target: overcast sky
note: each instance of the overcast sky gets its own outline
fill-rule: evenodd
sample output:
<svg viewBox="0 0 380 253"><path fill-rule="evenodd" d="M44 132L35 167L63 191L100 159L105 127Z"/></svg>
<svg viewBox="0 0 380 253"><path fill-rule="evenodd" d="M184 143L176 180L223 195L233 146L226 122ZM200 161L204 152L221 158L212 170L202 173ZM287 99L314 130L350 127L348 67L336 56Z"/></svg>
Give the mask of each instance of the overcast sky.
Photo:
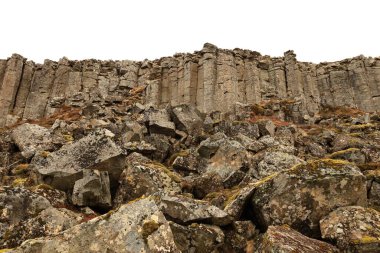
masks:
<svg viewBox="0 0 380 253"><path fill-rule="evenodd" d="M376 0L251 0L193 0L189 1L173 0L87 0L1 0L0 5L0 58L7 58L13 53L18 53L37 62L42 62L46 58L57 60L64 56L73 59L95 58L100 59L127 59L134 60L153 59L172 55L177 52L191 52L201 49L204 42L210 42L221 48L232 49L236 47L258 51L263 54L274 56L282 56L284 51L293 49L297 55L298 60L315 62L339 60L363 54L367 56L380 56L380 1Z"/></svg>

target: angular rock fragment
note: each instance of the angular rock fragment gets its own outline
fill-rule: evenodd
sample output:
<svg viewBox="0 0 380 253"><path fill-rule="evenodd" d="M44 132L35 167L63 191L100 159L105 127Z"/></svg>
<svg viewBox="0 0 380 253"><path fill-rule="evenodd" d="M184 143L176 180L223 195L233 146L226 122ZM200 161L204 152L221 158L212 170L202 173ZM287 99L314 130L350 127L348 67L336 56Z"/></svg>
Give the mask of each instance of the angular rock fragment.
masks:
<svg viewBox="0 0 380 253"><path fill-rule="evenodd" d="M253 252L255 245L255 240L259 232L256 228L254 224L250 221L244 220L246 221L234 221L231 226L224 230L225 236L225 242L223 246L223 252L234 252L238 253Z"/></svg>
<svg viewBox="0 0 380 253"><path fill-rule="evenodd" d="M127 157L127 166L120 177L119 184L114 201L114 205L118 206L143 196L148 196L154 194L160 194L164 195L171 194L176 194L181 192L179 184L181 179L180 179L179 175L171 171L163 165L150 160L137 153L134 153Z"/></svg>
<svg viewBox="0 0 380 253"><path fill-rule="evenodd" d="M202 253L217 252L222 246L224 242L225 237L223 232L218 226L203 224L194 223L188 226L184 226L171 222L170 221L170 226L173 233L174 240L177 247L181 252L197 252Z"/></svg>
<svg viewBox="0 0 380 253"><path fill-rule="evenodd" d="M342 252L377 252L380 248L380 212L370 208L366 208L359 206L347 206L345 207L341 207L331 212L327 216L320 220L320 225L322 238L336 242L337 245Z"/></svg>
<svg viewBox="0 0 380 253"><path fill-rule="evenodd" d="M48 129L44 127L37 125L26 123L19 126L13 130L11 136L16 145L17 145L22 153L23 157L28 159L32 157L38 151L50 151L54 149L53 139Z"/></svg>
<svg viewBox="0 0 380 253"><path fill-rule="evenodd" d="M187 197L181 196L165 196L161 198L160 204L160 208L162 212L166 215L170 217L177 222L183 224L187 224L195 222L210 223L216 225L222 226L231 223L231 219L227 213L213 205L209 205L206 201L196 200Z"/></svg>
<svg viewBox="0 0 380 253"><path fill-rule="evenodd" d="M216 133L207 139L201 142L199 146L198 147L197 151L201 157L208 158L208 159L212 157L216 152L219 148L219 146L227 140L227 136L225 134L221 133Z"/></svg>
<svg viewBox="0 0 380 253"><path fill-rule="evenodd" d="M14 250L15 253L25 252L84 252L121 252L180 252L175 244L172 231L164 216L153 201L147 198L129 204L123 205L116 212L109 213L69 229L58 235L54 236L30 240L26 241L19 247Z"/></svg>
<svg viewBox="0 0 380 253"><path fill-rule="evenodd" d="M339 253L338 249L328 243L309 238L296 231L285 225L281 226L269 226L265 234L263 234L258 243L256 247L255 252L267 252L290 253L294 252L305 253L311 252L320 253Z"/></svg>
<svg viewBox="0 0 380 253"><path fill-rule="evenodd" d="M97 169L103 171L108 171L110 176L111 182L116 181L124 167L124 156L121 149L116 145L112 139L113 135L110 131L104 129L98 130L74 143L63 146L61 149L55 152L46 154L46 158L41 157L33 159L32 163L35 167L37 171L42 177L43 181L57 189L66 190L72 189L76 181L82 178L84 169Z"/></svg>
<svg viewBox="0 0 380 253"><path fill-rule="evenodd" d="M355 165L342 160L321 159L298 165L291 169L274 174L256 183L256 189L252 197L252 210L261 226L265 228L271 225L278 225L287 224L304 234L314 237L319 237L319 220L337 207L351 205L366 205L367 201L366 183L366 179L360 171Z"/></svg>
<svg viewBox="0 0 380 253"><path fill-rule="evenodd" d="M259 120L259 121L255 123L258 125L259 131L261 136L270 135L270 136L274 136L276 127L272 121L270 120Z"/></svg>
<svg viewBox="0 0 380 253"><path fill-rule="evenodd" d="M76 181L74 185L72 196L72 201L74 205L95 207L108 208L112 206L109 177L107 171L89 170L87 169L83 171L83 178Z"/></svg>
<svg viewBox="0 0 380 253"><path fill-rule="evenodd" d="M170 121L170 116L167 110L165 109L157 110L153 109L145 112L146 122L150 132L151 133L161 134L171 136L175 136L175 125L174 123Z"/></svg>
<svg viewBox="0 0 380 253"><path fill-rule="evenodd" d="M176 125L177 129L184 131L187 133L197 133L201 131L203 122L200 116L200 112L194 107L190 105L184 104L182 105L176 106L172 108L172 110L173 120Z"/></svg>

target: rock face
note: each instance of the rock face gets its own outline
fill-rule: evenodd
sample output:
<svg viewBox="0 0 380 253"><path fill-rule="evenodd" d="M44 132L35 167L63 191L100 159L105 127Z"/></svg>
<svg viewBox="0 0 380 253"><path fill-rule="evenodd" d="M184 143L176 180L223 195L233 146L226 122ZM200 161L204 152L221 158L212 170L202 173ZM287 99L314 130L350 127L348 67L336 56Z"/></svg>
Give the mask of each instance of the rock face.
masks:
<svg viewBox="0 0 380 253"><path fill-rule="evenodd" d="M302 119L319 111L322 106L349 106L371 111L379 110L380 106L379 70L380 59L361 56L336 62L315 64L297 61L293 51L286 51L283 57L262 56L257 52L239 49L230 50L220 49L206 42L203 49L192 54L178 54L152 61L135 62L126 60L122 61L103 61L95 60L73 61L63 58L58 62L47 60L42 64L36 64L16 54L6 60L0 60L0 127L14 122L15 118L26 119L34 119L50 115L63 105L81 106L88 102L105 103L122 101L132 88L140 86L145 87L145 103L156 106L187 104L195 105L202 113L216 110L228 112L236 102L245 103L257 103L269 99L294 99L295 103L292 107L292 114L295 118Z"/></svg>
<svg viewBox="0 0 380 253"><path fill-rule="evenodd" d="M121 207L116 212L102 216L80 225L67 230L63 233L53 237L30 240L22 244L15 252L83 252L84 249L87 252L180 252L174 243L172 231L164 216L152 200L144 199L134 203L125 205Z"/></svg>
<svg viewBox="0 0 380 253"><path fill-rule="evenodd" d="M260 239L259 243L255 252L268 252L289 253L294 252L305 253L309 252L332 253L337 253L338 249L333 246L323 242L309 238L294 230L289 227L284 225L285 226L269 226L268 230Z"/></svg>
<svg viewBox="0 0 380 253"><path fill-rule="evenodd" d="M277 174L273 174L261 182L252 196L252 207L257 216L258 220L262 226L267 227L271 225L278 225L287 224L305 234L316 237L320 237L319 224L319 220L335 208L339 206L356 205L366 205L366 179L356 166L345 161L324 159L324 160L311 161L306 164L301 164Z"/></svg>
<svg viewBox="0 0 380 253"><path fill-rule="evenodd" d="M320 221L322 237L329 240L337 242L337 246L344 252L377 252L380 248L380 213L373 209L356 206L340 207L329 214Z"/></svg>

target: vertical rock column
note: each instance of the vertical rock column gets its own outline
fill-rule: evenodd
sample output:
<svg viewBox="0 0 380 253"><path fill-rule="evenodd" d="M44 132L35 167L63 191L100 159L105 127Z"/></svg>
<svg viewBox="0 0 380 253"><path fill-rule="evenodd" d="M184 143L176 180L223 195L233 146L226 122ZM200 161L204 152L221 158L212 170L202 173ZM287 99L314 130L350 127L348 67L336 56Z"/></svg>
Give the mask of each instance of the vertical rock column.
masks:
<svg viewBox="0 0 380 253"><path fill-rule="evenodd" d="M245 70L244 76L246 91L247 103L251 104L260 103L261 101L260 80L259 74L259 70L257 66L257 61L252 58L248 58L244 60L244 64Z"/></svg>
<svg viewBox="0 0 380 253"><path fill-rule="evenodd" d="M23 116L24 119L33 119L42 118L45 114L45 112L55 76L55 72L57 68L57 63L46 59L43 65L37 64L36 66L36 70L33 77L29 94L27 99Z"/></svg>
<svg viewBox="0 0 380 253"><path fill-rule="evenodd" d="M217 80L217 69L216 65L217 51L218 51L217 47L211 44L206 43L203 48L201 52L202 55L199 61L198 74L197 99L196 98L197 104L197 108L202 112L211 112L214 108L214 102L213 100L215 91L215 87Z"/></svg>
<svg viewBox="0 0 380 253"><path fill-rule="evenodd" d="M366 60L365 66L367 70L368 74L368 85L370 89L371 93L371 105L372 105L369 110L372 111L380 111L380 58L371 58Z"/></svg>
<svg viewBox="0 0 380 253"><path fill-rule="evenodd" d="M186 55L184 58L184 75L183 79L184 91L184 103L189 104L195 105L197 101L197 97L198 75L198 65L197 60L193 59L190 55Z"/></svg>
<svg viewBox="0 0 380 253"><path fill-rule="evenodd" d="M23 73L20 85L18 90L16 99L13 111L13 114L19 118L22 118L26 104L27 99L29 94L31 85L33 78L35 70L35 66L34 62L30 61L26 61L23 68Z"/></svg>
<svg viewBox="0 0 380 253"><path fill-rule="evenodd" d="M4 72L0 88L0 127L5 126L7 117L8 114L12 111L17 93L20 82L22 75L23 68L24 62L24 58L19 55L15 54L6 62L6 68ZM4 69L4 64L2 68Z"/></svg>

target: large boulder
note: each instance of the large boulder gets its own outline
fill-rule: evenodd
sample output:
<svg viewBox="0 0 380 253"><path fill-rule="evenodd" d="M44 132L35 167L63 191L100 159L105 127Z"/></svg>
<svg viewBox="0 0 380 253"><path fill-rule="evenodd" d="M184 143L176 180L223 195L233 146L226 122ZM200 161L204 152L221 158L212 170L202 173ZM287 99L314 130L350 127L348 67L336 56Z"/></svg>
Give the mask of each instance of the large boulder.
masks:
<svg viewBox="0 0 380 253"><path fill-rule="evenodd" d="M289 253L297 252L298 253L307 253L311 252L320 253L338 253L338 249L328 243L309 238L294 230L288 226L284 225L282 226L269 226L267 231L262 236L258 242L258 244L255 248L255 252L259 253L264 252Z"/></svg>
<svg viewBox="0 0 380 253"><path fill-rule="evenodd" d="M173 120L176 125L177 129L184 131L188 133L197 133L201 131L203 123L201 118L200 113L194 106L183 104L184 105L179 105L172 108L172 114Z"/></svg>
<svg viewBox="0 0 380 253"><path fill-rule="evenodd" d="M56 236L34 239L25 241L20 247L16 248L13 252L17 253L24 252L70 252L74 253L85 252L163 252L179 252L173 238L173 234L171 229L163 214L159 210L154 201L147 198L129 204L123 205L117 211L109 213L71 228Z"/></svg>
<svg viewBox="0 0 380 253"><path fill-rule="evenodd" d="M21 151L22 156L28 159L34 156L36 152L41 151L50 151L54 149L53 139L50 133L49 129L38 125L26 123L17 127L12 131L11 136L12 139Z"/></svg>
<svg viewBox="0 0 380 253"><path fill-rule="evenodd" d="M110 176L111 184L117 181L124 167L124 156L121 149L116 145L112 138L114 134L106 129L102 129L94 132L81 139L75 143L63 146L60 150L52 153L47 153L34 158L32 164L44 182L58 189L64 190L68 190L73 188L75 182L83 177L83 169L97 169L103 171L108 171Z"/></svg>
<svg viewBox="0 0 380 253"><path fill-rule="evenodd" d="M119 184L114 200L115 207L143 196L148 196L154 194L166 195L171 194L177 194L181 192L180 184L180 176L163 165L159 163L154 162L138 153L133 153L126 158L127 165L120 177Z"/></svg>
<svg viewBox="0 0 380 253"><path fill-rule="evenodd" d="M106 171L91 170L85 169L87 170L83 170L83 178L76 181L74 185L72 196L72 200L73 204L80 206L86 206L95 207L108 208L112 206L110 187L108 172Z"/></svg>
<svg viewBox="0 0 380 253"><path fill-rule="evenodd" d="M380 246L380 213L376 210L359 206L348 206L339 208L330 213L320 221L320 225L322 238L336 242L337 245L342 252L364 252L372 253L379 252Z"/></svg>
<svg viewBox="0 0 380 253"><path fill-rule="evenodd" d="M300 164L290 169L272 175L256 183L256 189L252 196L252 210L257 220L262 227L266 228L271 225L280 225L287 224L304 234L314 237L320 236L319 225L319 220L333 210L338 207L350 205L367 205L366 179L360 171L354 164L341 160L322 159L311 161L305 164Z"/></svg>
<svg viewBox="0 0 380 253"><path fill-rule="evenodd" d="M209 202L194 199L178 195L179 196L165 196L161 198L160 204L160 208L164 214L170 217L179 223L184 224L189 224L194 222L198 222L209 223L216 225L227 225L232 221L228 214L222 210L215 206L207 204Z"/></svg>
<svg viewBox="0 0 380 253"><path fill-rule="evenodd" d="M170 120L170 116L169 112L165 109L155 110L157 109L152 109L145 111L145 120L150 132L151 133L161 134L171 136L175 136L175 124L171 121Z"/></svg>

